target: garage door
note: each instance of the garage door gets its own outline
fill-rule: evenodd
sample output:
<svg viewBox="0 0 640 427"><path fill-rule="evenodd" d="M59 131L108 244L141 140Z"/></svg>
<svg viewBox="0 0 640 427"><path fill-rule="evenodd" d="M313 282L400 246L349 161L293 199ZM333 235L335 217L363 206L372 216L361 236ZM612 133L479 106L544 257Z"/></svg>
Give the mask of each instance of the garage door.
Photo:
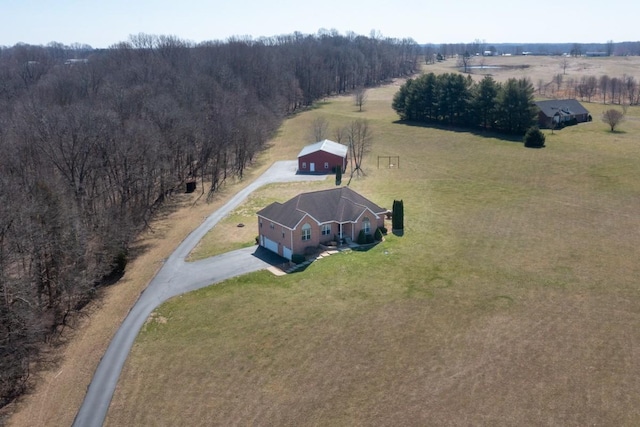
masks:
<svg viewBox="0 0 640 427"><path fill-rule="evenodd" d="M276 253L278 253L278 243L269 239L265 237L264 236L263 242L263 246L267 249L272 251Z"/></svg>

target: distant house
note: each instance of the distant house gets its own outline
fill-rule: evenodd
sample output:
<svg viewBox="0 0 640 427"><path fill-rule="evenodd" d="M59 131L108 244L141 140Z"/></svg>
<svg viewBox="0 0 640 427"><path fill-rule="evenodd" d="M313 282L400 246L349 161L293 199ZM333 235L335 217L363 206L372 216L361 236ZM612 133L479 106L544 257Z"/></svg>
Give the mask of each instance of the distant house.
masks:
<svg viewBox="0 0 640 427"><path fill-rule="evenodd" d="M379 206L347 187L331 189L300 194L284 203L273 203L258 212L258 225L259 245L290 260L294 254L304 254L306 248L344 238L356 240L360 231L373 235L378 227L384 227L384 221L387 210Z"/></svg>
<svg viewBox="0 0 640 427"><path fill-rule="evenodd" d="M343 173L347 167L348 147L330 140L326 139L306 146L301 150L298 156L298 172L310 174L328 174L334 172L336 167L340 166Z"/></svg>
<svg viewBox="0 0 640 427"><path fill-rule="evenodd" d="M537 101L536 104L539 110L538 121L540 128L549 128L585 122L591 120L589 113L576 99L563 99L561 100L553 100Z"/></svg>

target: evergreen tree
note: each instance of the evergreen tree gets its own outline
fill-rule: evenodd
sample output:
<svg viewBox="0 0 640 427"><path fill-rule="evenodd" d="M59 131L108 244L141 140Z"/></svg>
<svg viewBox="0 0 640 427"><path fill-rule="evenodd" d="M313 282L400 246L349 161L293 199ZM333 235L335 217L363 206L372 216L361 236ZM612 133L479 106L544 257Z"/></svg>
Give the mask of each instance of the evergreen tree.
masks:
<svg viewBox="0 0 640 427"><path fill-rule="evenodd" d="M394 96L392 103L392 107L396 112L399 116L401 120L411 120L408 116L407 111L408 95L411 89L413 83L413 79L408 79L400 88Z"/></svg>
<svg viewBox="0 0 640 427"><path fill-rule="evenodd" d="M491 76L485 76L474 88L474 94L472 104L474 122L486 130L493 126L497 118L496 110L498 93L500 89L500 84L495 81Z"/></svg>
<svg viewBox="0 0 640 427"><path fill-rule="evenodd" d="M530 127L527 131L524 137L524 146L531 148L541 148L545 146L545 141L546 137L540 130L538 127Z"/></svg>
<svg viewBox="0 0 640 427"><path fill-rule="evenodd" d="M437 103L437 79L435 73L428 73L417 78L411 87L407 101L410 105L409 109L413 120L426 121L431 121L436 119Z"/></svg>
<svg viewBox="0 0 640 427"><path fill-rule="evenodd" d="M497 102L498 120L497 120L500 130L508 133L517 134L523 134L535 123L536 113L536 108L533 97L534 89L530 81L526 78L517 80L513 77L505 83L498 95Z"/></svg>
<svg viewBox="0 0 640 427"><path fill-rule="evenodd" d="M394 200L393 204L392 213L392 229L397 230L403 230L404 226L403 225L404 220L403 219L403 200Z"/></svg>
<svg viewBox="0 0 640 427"><path fill-rule="evenodd" d="M447 73L437 76L437 90L438 96L437 109L439 119L447 124L454 125L463 125L467 124L469 115L469 103L471 96L471 89L473 82L470 76L466 77L459 74Z"/></svg>
<svg viewBox="0 0 640 427"><path fill-rule="evenodd" d="M381 228L377 228L374 234L374 238L376 241L380 241L383 239L383 235L382 230Z"/></svg>

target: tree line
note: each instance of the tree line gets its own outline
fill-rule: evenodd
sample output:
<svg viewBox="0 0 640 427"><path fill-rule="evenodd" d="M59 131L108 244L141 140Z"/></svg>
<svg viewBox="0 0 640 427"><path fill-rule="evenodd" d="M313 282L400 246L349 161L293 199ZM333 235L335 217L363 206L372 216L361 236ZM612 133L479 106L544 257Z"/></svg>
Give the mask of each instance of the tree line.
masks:
<svg viewBox="0 0 640 427"><path fill-rule="evenodd" d="M474 56L487 54L492 55L525 55L558 56L569 55L573 57L595 54L599 56L635 56L640 55L640 41L630 42L616 42L609 40L603 43L488 43L484 40L476 39L472 42L466 43L424 44L424 59L427 64L432 63L437 60L443 60L464 55Z"/></svg>
<svg viewBox="0 0 640 427"><path fill-rule="evenodd" d="M625 74L619 77L612 77L606 74L598 76L584 76L576 77L562 73L558 73L554 77L552 81L548 82L543 80L539 80L537 86L537 90L540 95L547 96L559 96L578 99L588 102L601 102L605 104L630 105L640 105L640 85L637 79L633 76Z"/></svg>
<svg viewBox="0 0 640 427"><path fill-rule="evenodd" d="M534 89L529 79L510 79L503 83L497 82L490 76L486 76L479 82L474 82L471 77L455 73L436 74L428 73L414 79L408 79L395 95L392 106L402 120L441 124L452 126L470 127L522 135L535 123L537 112L533 97Z"/></svg>
<svg viewBox="0 0 640 427"><path fill-rule="evenodd" d="M421 51L414 41L332 33L313 35L295 34L257 40L237 38L193 44L172 36L136 35L107 49L96 50L84 45L64 46L55 42L45 46L20 45L0 48L0 266L0 407L25 391L30 369L44 342L55 341L61 331L93 296L98 288L117 279L124 271L133 239L174 192L183 191L187 182L198 182L204 194L212 194L229 178L240 178L288 115L326 96L350 92L359 87L375 86L394 77L411 75L417 68Z"/></svg>

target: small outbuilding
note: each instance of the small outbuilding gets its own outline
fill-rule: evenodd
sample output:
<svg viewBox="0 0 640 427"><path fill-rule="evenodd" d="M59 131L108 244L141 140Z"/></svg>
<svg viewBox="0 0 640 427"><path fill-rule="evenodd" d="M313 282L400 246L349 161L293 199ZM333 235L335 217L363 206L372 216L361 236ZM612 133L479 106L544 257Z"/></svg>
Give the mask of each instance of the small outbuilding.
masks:
<svg viewBox="0 0 640 427"><path fill-rule="evenodd" d="M580 102L575 99L562 99L560 100L553 100L537 101L536 104L539 110L538 117L538 123L540 128L551 128L586 122L591 120L588 110L582 106Z"/></svg>
<svg viewBox="0 0 640 427"><path fill-rule="evenodd" d="M298 156L298 173L309 174L327 174L334 173L337 167L341 167L344 174L347 165L348 151L348 147L342 144L326 139L310 145L305 146L300 152Z"/></svg>

